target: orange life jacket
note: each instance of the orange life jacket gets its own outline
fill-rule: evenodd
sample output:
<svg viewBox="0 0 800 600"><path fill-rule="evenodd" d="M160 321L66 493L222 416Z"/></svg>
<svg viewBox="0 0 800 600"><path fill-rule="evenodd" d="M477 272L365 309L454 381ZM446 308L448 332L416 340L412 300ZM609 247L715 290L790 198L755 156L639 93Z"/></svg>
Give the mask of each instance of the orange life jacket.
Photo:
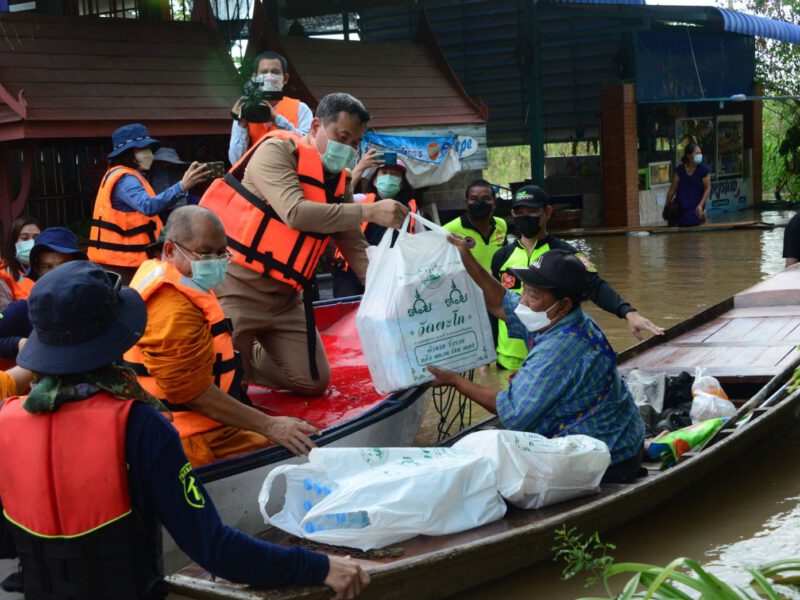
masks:
<svg viewBox="0 0 800 600"><path fill-rule="evenodd" d="M349 263L346 262L342 253L337 247L334 253L334 259L339 267L342 271L349 271ZM360 204L372 204L376 202L378 196L374 193L367 193ZM412 199L408 203L409 211L413 214L418 214L416 200ZM409 233L414 234L414 219L412 218L409 223ZM365 232L369 223L365 220L361 225L362 233Z"/></svg>
<svg viewBox="0 0 800 600"><path fill-rule="evenodd" d="M8 399L0 410L0 446L3 452L12 452L14 457L0 472L0 488L7 525L25 573L25 597L38 599L71 598L114 598L120 600L144 600L153 598L153 591L163 578L153 548L146 541L158 539L157 526L134 516L130 499L126 453L127 425L133 402L119 399L104 391L86 399L64 404L52 412L30 414L22 408L22 398Z"/></svg>
<svg viewBox="0 0 800 600"><path fill-rule="evenodd" d="M5 401L0 412L0 448L4 456L15 456L0 471L0 493L6 518L29 534L44 538L73 538L89 534L128 515L131 511L126 464L125 447L127 420L133 402L121 400L104 391L92 397L78 402L63 403L56 411L32 414L22 409L22 398L12 398Z"/></svg>
<svg viewBox="0 0 800 600"><path fill-rule="evenodd" d="M150 196L157 195L147 180L137 170L121 166L114 166L107 171L102 181L96 197L88 246L88 260L105 265L124 267L137 267L147 259L146 248L156 241L161 229L161 220L157 217L150 217L136 211L130 212L118 211L112 207L112 194L114 187L121 177L128 175L136 177Z"/></svg>
<svg viewBox="0 0 800 600"><path fill-rule="evenodd" d="M261 200L242 185L241 180L246 167L257 148L271 138L295 140L298 155L297 174L306 200L322 203L341 202L346 191L347 169L342 170L334 192L331 196L326 192L321 158L317 150L303 141L301 135L276 129L267 134L242 157L223 178L214 181L203 196L200 205L214 212L222 220L227 236L229 249L233 254L233 262L293 287L299 291L309 286L317 265L330 239L327 234L294 230L285 224L266 200Z"/></svg>
<svg viewBox="0 0 800 600"><path fill-rule="evenodd" d="M296 128L298 127L299 117L299 110L300 100L284 96L272 109L274 113L284 117ZM274 122L270 121L269 123L248 123L248 129L249 145L252 146L257 142L267 133L278 129Z"/></svg>
<svg viewBox="0 0 800 600"><path fill-rule="evenodd" d="M171 285L185 296L202 312L211 333L214 357L213 372L213 382L225 392L230 392L235 378L236 362L231 335L231 327L214 293L201 288L178 271L172 264L153 259L143 263L131 281L131 287L137 290L145 302L163 285ZM137 343L124 354L124 365L136 371L140 385L149 392L166 403L174 413L173 424L183 438L221 427L220 423L182 405L169 403L166 394L146 369L141 350Z"/></svg>
<svg viewBox="0 0 800 600"><path fill-rule="evenodd" d="M12 294L14 300L27 299L35 282L27 276L24 276L18 281L14 279L5 262L3 261L0 265L0 280L5 282Z"/></svg>

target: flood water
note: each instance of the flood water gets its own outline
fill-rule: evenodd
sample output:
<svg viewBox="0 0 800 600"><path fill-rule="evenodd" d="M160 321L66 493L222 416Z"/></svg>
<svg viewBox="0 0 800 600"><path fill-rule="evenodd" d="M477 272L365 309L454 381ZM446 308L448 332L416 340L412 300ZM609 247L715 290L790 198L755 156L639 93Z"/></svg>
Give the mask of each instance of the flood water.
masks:
<svg viewBox="0 0 800 600"><path fill-rule="evenodd" d="M746 461L741 470L725 472L700 484L690 493L682 494L654 513L606 534L604 539L617 545L616 559L665 565L677 556L691 556L731 581L745 586L751 577L742 575L737 565L755 565L779 558L800 556L800 479L795 459L800 449L800 428L795 435L762 452L757 461ZM745 230L660 234L640 237L614 236L569 240L591 258L600 275L643 315L662 327L669 327L783 269L782 247L783 227L770 230ZM482 586L458 597L474 599L505 598L528 598L563 599L603 595L601 589L585 590L581 581L560 582L560 565L546 564ZM587 302L585 308L596 319L618 352L636 343L625 322ZM773 211L760 213L739 213L712 220L758 220L783 224L794 213ZM481 379L502 386L502 375L493 370ZM438 417L431 414L425 425L426 436L434 433ZM473 420L486 414L473 409Z"/></svg>

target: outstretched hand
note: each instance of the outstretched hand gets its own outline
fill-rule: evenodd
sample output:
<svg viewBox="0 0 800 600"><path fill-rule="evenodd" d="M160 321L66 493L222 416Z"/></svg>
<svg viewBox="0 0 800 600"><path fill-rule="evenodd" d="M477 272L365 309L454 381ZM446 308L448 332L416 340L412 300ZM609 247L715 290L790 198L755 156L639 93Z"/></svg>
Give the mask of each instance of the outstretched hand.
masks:
<svg viewBox="0 0 800 600"><path fill-rule="evenodd" d="M459 375L457 373L431 365L427 365L427 370L435 376L434 380L427 385L434 387L447 386L454 385L455 381Z"/></svg>
<svg viewBox="0 0 800 600"><path fill-rule="evenodd" d="M648 319L635 311L626 313L625 317L628 323L629 328L632 334L640 341L644 340L643 332L648 331L656 335L663 335L665 331L663 328L657 326Z"/></svg>
<svg viewBox="0 0 800 600"><path fill-rule="evenodd" d="M266 429L261 433L274 442L286 448L296 455L306 455L317 445L310 439L309 435L319 435L319 430L303 420L292 417L270 417Z"/></svg>

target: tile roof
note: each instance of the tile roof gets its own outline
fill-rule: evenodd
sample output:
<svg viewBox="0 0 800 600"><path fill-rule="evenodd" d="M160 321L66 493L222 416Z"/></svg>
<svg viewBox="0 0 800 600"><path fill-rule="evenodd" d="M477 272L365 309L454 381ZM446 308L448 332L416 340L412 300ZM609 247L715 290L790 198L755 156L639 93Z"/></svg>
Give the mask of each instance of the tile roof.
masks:
<svg viewBox="0 0 800 600"><path fill-rule="evenodd" d="M304 86L314 98L314 105L327 93L344 91L358 97L372 114L371 127L408 127L429 125L483 123L487 120L481 109L467 95L447 66L439 61L435 49L421 42L402 41L363 42L295 37L280 37L277 42Z"/></svg>
<svg viewBox="0 0 800 600"><path fill-rule="evenodd" d="M0 14L0 141L29 138L89 137L106 136L118 125L133 121L144 122L154 135L218 134L230 131L229 110L240 89L236 72L221 40L214 30L201 23L115 19L53 17L22 12Z"/></svg>

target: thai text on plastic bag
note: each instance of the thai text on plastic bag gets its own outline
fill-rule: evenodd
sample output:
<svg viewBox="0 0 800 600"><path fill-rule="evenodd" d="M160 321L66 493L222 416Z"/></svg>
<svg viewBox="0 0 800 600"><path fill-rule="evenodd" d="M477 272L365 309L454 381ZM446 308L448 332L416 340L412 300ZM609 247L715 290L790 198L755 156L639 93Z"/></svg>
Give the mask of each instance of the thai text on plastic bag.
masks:
<svg viewBox="0 0 800 600"><path fill-rule="evenodd" d="M597 492L603 475L610 464L610 451L604 442L585 435L574 435L551 439L533 433L505 430L491 430L469 434L455 444L453 448L477 453L489 459L497 473L500 494L511 503L524 509L535 509Z"/></svg>
<svg viewBox="0 0 800 600"><path fill-rule="evenodd" d="M456 371L465 371L488 363L496 359L491 329L482 292L465 270L457 248L447 241L448 231L415 214L413 218L432 230L412 235L407 232L408 217L393 247L391 242L394 231L389 228L378 246L368 249L369 261L365 290L357 315L356 324L363 349L375 387L380 393L389 393L431 381L433 377L426 368L430 364Z"/></svg>
<svg viewBox="0 0 800 600"><path fill-rule="evenodd" d="M259 504L266 523L297 536L319 542L368 550L383 547L421 534L440 535L462 531L502 518L507 508L497 490L497 477L489 458L461 450L444 448L315 448L309 453L309 463L277 467L270 472L259 495Z"/></svg>

